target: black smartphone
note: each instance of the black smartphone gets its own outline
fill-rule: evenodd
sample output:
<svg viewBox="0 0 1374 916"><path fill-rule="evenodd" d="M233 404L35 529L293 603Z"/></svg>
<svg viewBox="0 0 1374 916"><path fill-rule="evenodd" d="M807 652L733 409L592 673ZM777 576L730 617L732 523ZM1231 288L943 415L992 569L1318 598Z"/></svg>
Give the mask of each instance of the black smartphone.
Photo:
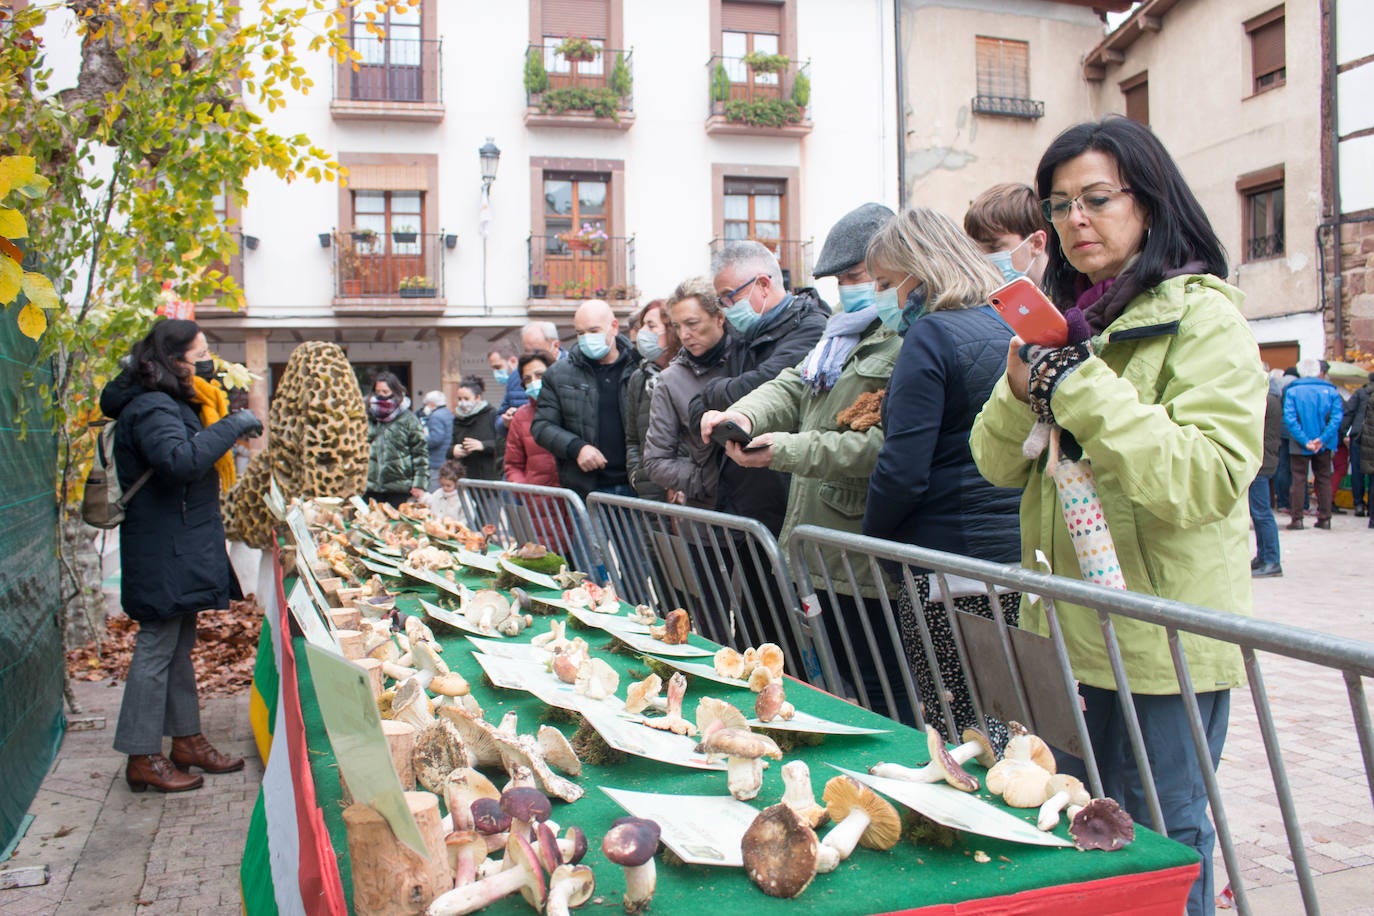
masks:
<svg viewBox="0 0 1374 916"><path fill-rule="evenodd" d="M727 420L719 423L713 428L711 435L712 442L724 448L728 442L734 442L738 444L746 451L756 451L758 448L750 449L747 444L752 441L753 437L734 421Z"/></svg>

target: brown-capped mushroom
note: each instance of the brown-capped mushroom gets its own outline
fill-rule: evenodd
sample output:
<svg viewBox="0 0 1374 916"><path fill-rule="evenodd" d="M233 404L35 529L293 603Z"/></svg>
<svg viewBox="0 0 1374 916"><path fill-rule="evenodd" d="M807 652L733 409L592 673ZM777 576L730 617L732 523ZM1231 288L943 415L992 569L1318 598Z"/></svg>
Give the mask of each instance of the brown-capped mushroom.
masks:
<svg viewBox="0 0 1374 916"><path fill-rule="evenodd" d="M714 670L719 676L735 679L742 679L744 670L744 660L742 655L734 649L729 647L723 647L714 654L713 659Z"/></svg>
<svg viewBox="0 0 1374 916"><path fill-rule="evenodd" d="M453 830L469 829L473 826L471 806L474 801L483 797L499 801L500 793L488 778L478 771L469 767L455 768L448 775L444 784L443 797L453 823Z"/></svg>
<svg viewBox="0 0 1374 916"><path fill-rule="evenodd" d="M517 890L538 909L542 908L546 893L545 878L536 853L526 838L512 834L507 843L506 861L510 867L496 875L446 892L433 900L425 910L425 916L461 916L483 908Z"/></svg>
<svg viewBox="0 0 1374 916"><path fill-rule="evenodd" d="M1081 850L1094 849L1108 851L1118 850L1134 840L1134 824L1129 814L1111 798L1092 800L1073 816L1069 830L1075 841L1076 847Z"/></svg>
<svg viewBox="0 0 1374 916"><path fill-rule="evenodd" d="M1050 797L1041 805L1037 819L1037 828L1043 831L1053 830L1060 820L1060 813L1067 805L1085 806L1093 800L1080 780L1068 774L1056 774L1050 778L1049 785Z"/></svg>
<svg viewBox="0 0 1374 916"><path fill-rule="evenodd" d="M986 781L988 791L1001 796L1008 805L1015 807L1039 807L1049 796L1049 778L1053 774L1032 760L1034 749L1029 735L1016 735L1009 740L1002 760L988 771Z"/></svg>
<svg viewBox="0 0 1374 916"><path fill-rule="evenodd" d="M639 818L624 818L617 821L603 838L602 851L608 860L625 869L626 889L622 902L626 913L638 913L647 907L653 898L656 886L656 871L653 857L657 849L660 833L659 825L655 821Z"/></svg>
<svg viewBox="0 0 1374 916"><path fill-rule="evenodd" d="M772 739L744 728L727 728L715 729L710 735L705 736L697 746L697 751L712 756L725 756L727 760L727 783L731 796L743 801L754 798L761 788L762 780L763 758L781 759L782 753Z"/></svg>
<svg viewBox="0 0 1374 916"><path fill-rule="evenodd" d="M551 874L545 912L546 916L568 916L570 909L580 907L590 899L595 889L595 879L591 868L583 865L569 865L565 864L557 867Z"/></svg>
<svg viewBox="0 0 1374 916"><path fill-rule="evenodd" d="M793 809L801 819L812 829L817 829L828 820L828 813L825 807L816 803L809 768L804 761L794 760L783 765L781 772L785 788L782 803Z"/></svg>
<svg viewBox="0 0 1374 916"><path fill-rule="evenodd" d="M1002 756L1015 756L1030 760L1051 774L1057 773L1057 763L1053 754L1047 743L1037 736L1024 731L1024 725L1022 733L1013 735L1009 740Z"/></svg>
<svg viewBox="0 0 1374 916"><path fill-rule="evenodd" d="M425 789L437 795L443 793L449 774L458 769L466 767L468 758L461 738L455 726L447 719L436 719L430 727L416 734L411 760L417 783Z"/></svg>
<svg viewBox="0 0 1374 916"><path fill-rule="evenodd" d="M856 844L878 850L891 849L901 838L901 820L895 808L866 786L848 776L840 775L829 780L822 794L830 817L836 824L822 842L819 872L828 873L851 854Z"/></svg>
<svg viewBox="0 0 1374 916"><path fill-rule="evenodd" d="M767 895L787 899L799 896L811 883L817 873L820 843L813 829L787 804L777 804L764 809L751 823L742 837L741 846L744 867L750 880Z"/></svg>
<svg viewBox="0 0 1374 916"><path fill-rule="evenodd" d="M666 730L681 735L692 735L697 733L697 727L682 717L682 705L687 686L686 677L679 671L674 673L668 682L666 716L660 718L640 720L646 725L661 730Z"/></svg>
<svg viewBox="0 0 1374 916"><path fill-rule="evenodd" d="M662 687L662 682L659 675L651 673L643 680L631 683L627 688L625 705L626 711L632 714L638 714L654 704Z"/></svg>
<svg viewBox="0 0 1374 916"><path fill-rule="evenodd" d="M780 679L783 673L785 660L784 653L779 645L772 643L763 643L758 648L758 665L768 669L774 680Z"/></svg>
<svg viewBox="0 0 1374 916"><path fill-rule="evenodd" d="M534 823L547 820L551 812L551 805L547 796L536 788L516 787L503 792L500 801L501 810L511 818L510 833L525 837L531 836L531 828Z"/></svg>
<svg viewBox="0 0 1374 916"><path fill-rule="evenodd" d="M919 783L934 783L942 781L961 791L970 792L976 791L979 786L978 780L962 768L945 747L942 736L933 726L927 724L926 729L928 754L931 762L921 768L909 768L898 764L878 763L869 769L871 775Z"/></svg>
<svg viewBox="0 0 1374 916"><path fill-rule="evenodd" d="M795 706L786 700L784 687L780 681L773 681L757 694L755 705L755 715L759 721L766 723L778 718L789 721L795 714Z"/></svg>
<svg viewBox="0 0 1374 916"><path fill-rule="evenodd" d="M650 636L670 645L678 645L687 643L690 630L690 621L687 611L681 607L671 611L666 615L664 625L659 627L651 627Z"/></svg>

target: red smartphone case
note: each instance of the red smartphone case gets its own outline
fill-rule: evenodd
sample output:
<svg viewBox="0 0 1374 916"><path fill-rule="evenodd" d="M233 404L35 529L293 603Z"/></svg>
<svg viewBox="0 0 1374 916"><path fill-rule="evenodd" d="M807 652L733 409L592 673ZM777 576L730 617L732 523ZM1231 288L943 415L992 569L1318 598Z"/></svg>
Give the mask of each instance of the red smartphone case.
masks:
<svg viewBox="0 0 1374 916"><path fill-rule="evenodd" d="M1058 347L1068 344L1068 331L1067 324L1062 314L1027 277L1020 277L992 292L988 301L1023 341L1041 346Z"/></svg>

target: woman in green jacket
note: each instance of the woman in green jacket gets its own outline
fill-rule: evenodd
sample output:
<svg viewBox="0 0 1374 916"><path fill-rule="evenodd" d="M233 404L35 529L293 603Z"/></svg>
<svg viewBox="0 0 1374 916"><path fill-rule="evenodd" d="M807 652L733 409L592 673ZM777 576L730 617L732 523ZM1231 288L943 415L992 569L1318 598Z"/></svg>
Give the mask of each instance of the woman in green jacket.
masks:
<svg viewBox="0 0 1374 916"><path fill-rule="evenodd" d="M375 377L367 404L370 447L366 497L398 506L410 499L421 500L425 495L429 476L427 435L423 423L410 409L410 401L400 380L393 373L384 371Z"/></svg>
<svg viewBox="0 0 1374 916"><path fill-rule="evenodd" d="M1023 566L1034 567L1037 550L1045 554L1057 574L1078 577L1079 567L1043 458L1028 458L1022 448L1037 418L1061 427L1064 453L1089 460L1128 589L1236 614L1251 614L1247 490L1260 465L1266 388L1255 342L1238 307L1242 295L1219 279L1228 273L1223 250L1205 215L1166 150L1148 129L1123 117L1070 127L1051 144L1037 168L1036 188L1053 228L1044 285L1069 320L1071 344L1057 349L1026 347L1013 338L1006 369L974 426L970 443L980 470L995 485L1025 487L1020 512ZM1212 830L1201 773L1163 628L1117 617L1114 624L1168 833L1199 852L1202 869L1189 897L1189 914L1212 913ZM1056 607L1105 789L1139 821L1146 820L1144 796L1095 611L1061 602ZM1237 646L1180 633L1214 768L1220 759L1229 716L1229 690L1244 683L1244 666ZM1042 605L1024 604L1022 625L1048 633Z"/></svg>

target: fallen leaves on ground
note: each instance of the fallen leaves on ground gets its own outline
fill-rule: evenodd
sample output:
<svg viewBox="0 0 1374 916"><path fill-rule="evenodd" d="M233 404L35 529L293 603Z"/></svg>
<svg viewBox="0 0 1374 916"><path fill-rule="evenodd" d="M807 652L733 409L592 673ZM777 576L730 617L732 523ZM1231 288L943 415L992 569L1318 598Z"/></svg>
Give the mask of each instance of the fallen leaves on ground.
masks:
<svg viewBox="0 0 1374 916"><path fill-rule="evenodd" d="M192 653L201 698L239 695L250 687L263 611L251 595L244 601L232 601L229 609L199 612L197 623L197 640ZM68 673L75 680L96 681L110 678L123 682L132 655L138 623L120 614L108 618L106 638L71 650L67 658Z"/></svg>

